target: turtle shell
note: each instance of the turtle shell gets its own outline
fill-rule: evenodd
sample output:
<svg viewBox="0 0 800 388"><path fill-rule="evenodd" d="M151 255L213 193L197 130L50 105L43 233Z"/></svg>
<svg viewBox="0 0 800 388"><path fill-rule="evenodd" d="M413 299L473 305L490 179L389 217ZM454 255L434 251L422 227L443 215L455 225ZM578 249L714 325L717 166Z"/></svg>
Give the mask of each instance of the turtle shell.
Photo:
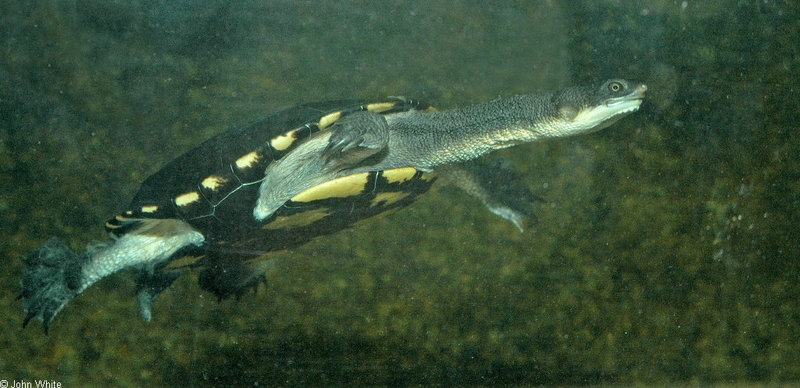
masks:
<svg viewBox="0 0 800 388"><path fill-rule="evenodd" d="M394 98L375 102L351 100L305 104L275 113L247 126L217 135L177 158L144 181L127 210L107 222L106 229L117 237L137 227L143 220L173 218L185 221L204 235L206 243L202 249L251 256L256 256L271 251L295 247L315 237L343 229L362 219L410 204L419 195L427 191L435 180L435 176L411 167L380 171L368 171L331 180L298 194L268 218L258 222L252 214L267 166L293 150L313 133L326 130L339 119L356 111L371 111L385 115L412 110L428 110L427 105L411 100Z"/></svg>

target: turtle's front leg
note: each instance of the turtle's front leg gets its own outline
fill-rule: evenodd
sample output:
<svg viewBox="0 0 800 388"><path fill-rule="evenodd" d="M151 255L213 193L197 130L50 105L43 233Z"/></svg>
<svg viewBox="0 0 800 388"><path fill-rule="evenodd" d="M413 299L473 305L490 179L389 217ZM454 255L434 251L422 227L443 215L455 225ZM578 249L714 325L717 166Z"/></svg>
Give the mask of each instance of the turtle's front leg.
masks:
<svg viewBox="0 0 800 388"><path fill-rule="evenodd" d="M385 148L389 140L389 127L387 121L382 115L372 112L356 112L342 118L331 127L331 135L325 148L322 152L325 156L336 159L345 157L353 161L358 162Z"/></svg>
<svg viewBox="0 0 800 388"><path fill-rule="evenodd" d="M24 261L21 297L26 314L23 327L33 318L39 319L47 333L51 321L70 300L101 279L124 268L134 266L155 266L169 259L180 249L192 245L201 245L204 240L203 235L184 222L173 219L142 220L140 226L117 239L112 243L98 249L90 249L81 255L76 254L58 240L53 239L29 255Z"/></svg>
<svg viewBox="0 0 800 388"><path fill-rule="evenodd" d="M440 166L435 169L448 182L460 188L481 201L491 212L511 222L522 232L524 228L524 220L529 219L535 222L536 218L533 212L533 203L542 199L532 193L519 172L509 163L501 159L496 159L490 161L474 160L457 164Z"/></svg>
<svg viewBox="0 0 800 388"><path fill-rule="evenodd" d="M342 118L327 130L314 135L280 159L275 161L267 167L264 179L260 182L259 195L253 213L255 220L263 221L294 196L312 187L345 175L347 170L351 169L385 149L389 141L389 127L384 117L374 112L356 112Z"/></svg>

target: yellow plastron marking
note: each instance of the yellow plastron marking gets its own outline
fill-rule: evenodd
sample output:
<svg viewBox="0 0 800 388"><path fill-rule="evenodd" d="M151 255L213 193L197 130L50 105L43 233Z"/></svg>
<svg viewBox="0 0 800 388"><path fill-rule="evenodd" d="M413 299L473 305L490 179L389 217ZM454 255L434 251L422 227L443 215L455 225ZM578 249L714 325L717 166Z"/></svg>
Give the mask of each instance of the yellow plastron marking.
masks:
<svg viewBox="0 0 800 388"><path fill-rule="evenodd" d="M336 112L327 115L320 118L318 126L320 130L326 128L332 124L340 118L341 118L341 112Z"/></svg>
<svg viewBox="0 0 800 388"><path fill-rule="evenodd" d="M251 167L261 159L261 155L254 151L242 156L235 161L236 166L240 169L245 169Z"/></svg>
<svg viewBox="0 0 800 388"><path fill-rule="evenodd" d="M199 200L201 196L196 192L190 192L177 196L175 199L175 204L180 207L187 206Z"/></svg>
<svg viewBox="0 0 800 388"><path fill-rule="evenodd" d="M268 229L272 230L277 229L289 229L309 225L331 214L328 209L315 209L287 216L276 217L275 220L264 226L264 229Z"/></svg>
<svg viewBox="0 0 800 388"><path fill-rule="evenodd" d="M223 185L228 181L225 178L217 176L212 175L204 179L201 183L201 187L214 191L216 191Z"/></svg>
<svg viewBox="0 0 800 388"><path fill-rule="evenodd" d="M397 105L397 102L383 102L379 103L375 103L369 104L365 107L368 111L380 113L385 111L391 109Z"/></svg>
<svg viewBox="0 0 800 388"><path fill-rule="evenodd" d="M388 206L393 204L407 197L411 193L405 192L386 192L377 194L375 198L371 202L370 207L379 206Z"/></svg>
<svg viewBox="0 0 800 388"><path fill-rule="evenodd" d="M401 183L409 180L413 178L417 171L414 167L406 167L404 168L399 168L387 170L383 171L382 176L387 179L388 183Z"/></svg>
<svg viewBox="0 0 800 388"><path fill-rule="evenodd" d="M156 205L150 205L146 206L142 206L141 208L141 212L144 213L153 213L157 211L158 210L158 206Z"/></svg>
<svg viewBox="0 0 800 388"><path fill-rule="evenodd" d="M296 140L295 136L296 129L276 137L271 140L270 143L272 147L279 151L282 151L289 148Z"/></svg>
<svg viewBox="0 0 800 388"><path fill-rule="evenodd" d="M317 185L295 196L291 200L295 202L308 202L335 197L339 198L357 195L364 191L370 172L366 172L342 177Z"/></svg>
<svg viewBox="0 0 800 388"><path fill-rule="evenodd" d="M175 269L189 266L193 264L204 256L185 256L174 260L167 264L164 268L167 269Z"/></svg>
<svg viewBox="0 0 800 388"><path fill-rule="evenodd" d="M128 223L138 221L142 219L138 218L131 218L125 217L121 215L115 215L114 220L110 220L105 223L106 228L111 229L117 229L127 225ZM123 214L129 214L127 213L133 214L133 211L127 211Z"/></svg>
<svg viewBox="0 0 800 388"><path fill-rule="evenodd" d="M430 181L436 177L436 173L423 173L419 178L425 181Z"/></svg>

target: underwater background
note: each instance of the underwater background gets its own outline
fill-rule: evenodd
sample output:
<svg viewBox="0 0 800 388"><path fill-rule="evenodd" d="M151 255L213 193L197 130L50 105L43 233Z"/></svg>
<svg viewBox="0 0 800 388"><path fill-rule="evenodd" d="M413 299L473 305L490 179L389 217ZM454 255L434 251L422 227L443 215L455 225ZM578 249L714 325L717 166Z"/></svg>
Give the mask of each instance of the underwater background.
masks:
<svg viewBox="0 0 800 388"><path fill-rule="evenodd" d="M800 374L800 9L793 1L338 1L132 1L8 0L0 3L0 283L0 381L56 380L64 386L151 385L519 385L798 382ZM126 206L143 180L170 160L214 135L301 102L403 95L444 109L545 89L591 83L618 76L647 82L648 95L640 111L595 134L520 146L489 155L511 160L543 202L536 204L537 221L522 233L452 186L441 185L409 208L317 240L282 256L257 293L221 302L198 287L195 274L181 278L157 300L150 324L138 316L133 272L123 271L100 282L72 301L54 320L47 337L36 320L22 330L21 258L55 235L76 249L106 238L102 224Z"/></svg>

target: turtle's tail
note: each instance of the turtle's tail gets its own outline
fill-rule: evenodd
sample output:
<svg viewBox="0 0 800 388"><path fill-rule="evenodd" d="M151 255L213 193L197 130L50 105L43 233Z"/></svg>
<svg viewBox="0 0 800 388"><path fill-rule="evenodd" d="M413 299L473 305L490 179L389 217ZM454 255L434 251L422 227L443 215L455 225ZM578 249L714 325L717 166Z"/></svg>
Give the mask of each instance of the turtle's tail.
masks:
<svg viewBox="0 0 800 388"><path fill-rule="evenodd" d="M22 292L21 297L26 314L23 323L24 328L31 319L35 318L43 322L44 332L48 332L50 322L66 304L81 291L81 266L83 258L57 239L53 238L23 259L24 265L22 280Z"/></svg>

